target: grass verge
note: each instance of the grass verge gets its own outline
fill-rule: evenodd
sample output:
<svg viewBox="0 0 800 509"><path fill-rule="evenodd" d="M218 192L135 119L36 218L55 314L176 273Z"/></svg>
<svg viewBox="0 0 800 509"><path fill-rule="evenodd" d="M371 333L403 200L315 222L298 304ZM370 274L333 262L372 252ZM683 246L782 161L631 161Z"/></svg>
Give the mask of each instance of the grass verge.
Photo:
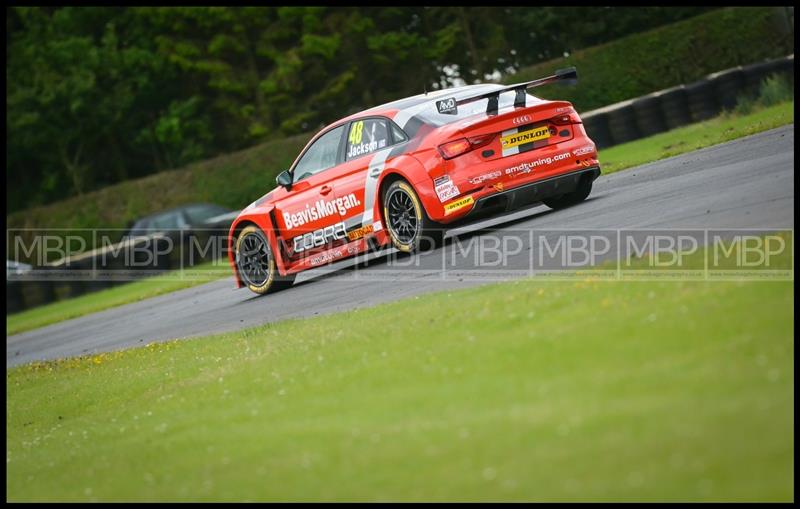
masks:
<svg viewBox="0 0 800 509"><path fill-rule="evenodd" d="M202 339L168 342L114 353L18 367L7 371L7 499L12 500L721 500L793 500L793 283L789 281L661 282L543 281L532 279L455 292L430 294L371 308L312 319L290 321Z"/></svg>
<svg viewBox="0 0 800 509"><path fill-rule="evenodd" d="M725 142L792 123L794 122L794 100L756 110L748 114L725 113L712 119L682 127L646 138L611 147L600 151L599 157L603 174L613 173L621 170Z"/></svg>
<svg viewBox="0 0 800 509"><path fill-rule="evenodd" d="M173 271L163 276L153 277L68 299L62 300L7 316L7 336L96 312L216 280L226 276L219 274L222 267L214 262L209 262L189 268L186 273L182 270ZM230 271L226 275L232 277Z"/></svg>

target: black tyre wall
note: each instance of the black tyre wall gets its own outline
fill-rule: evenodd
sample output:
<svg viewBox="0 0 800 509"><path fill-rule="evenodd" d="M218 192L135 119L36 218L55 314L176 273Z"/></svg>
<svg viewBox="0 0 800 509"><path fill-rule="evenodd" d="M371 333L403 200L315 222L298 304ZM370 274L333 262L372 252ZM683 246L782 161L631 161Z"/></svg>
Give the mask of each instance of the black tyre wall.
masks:
<svg viewBox="0 0 800 509"><path fill-rule="evenodd" d="M643 137L650 136L667 130L667 126L662 111L661 102L658 96L651 94L634 101L632 106L636 117L636 122Z"/></svg>
<svg viewBox="0 0 800 509"><path fill-rule="evenodd" d="M721 108L715 97L714 84L707 80L702 80L686 86L686 91L689 110L693 123L711 118L717 114Z"/></svg>

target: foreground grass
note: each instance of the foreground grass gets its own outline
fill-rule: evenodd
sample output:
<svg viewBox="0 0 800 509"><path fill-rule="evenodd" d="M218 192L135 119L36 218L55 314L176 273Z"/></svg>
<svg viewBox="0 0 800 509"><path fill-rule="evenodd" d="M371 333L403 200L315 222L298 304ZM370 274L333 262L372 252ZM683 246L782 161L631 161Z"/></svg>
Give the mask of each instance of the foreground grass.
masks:
<svg viewBox="0 0 800 509"><path fill-rule="evenodd" d="M727 113L706 121L689 125L642 139L601 150L599 155L603 174L606 174L725 142L792 123L794 122L794 100L761 109L745 115Z"/></svg>
<svg viewBox="0 0 800 509"><path fill-rule="evenodd" d="M7 336L96 312L212 281L231 275L227 263L220 265L209 262L187 269L186 273L181 270L174 271L164 276L155 277L113 287L107 289L52 303L7 316Z"/></svg>
<svg viewBox="0 0 800 509"><path fill-rule="evenodd" d="M760 132L793 122L793 101L762 109L747 115L726 114L708 121L688 126L640 140L602 150L600 156L604 175L610 173ZM13 334L76 317L206 282L207 280L166 281L154 282L144 281L36 308L7 317L7 334Z"/></svg>
<svg viewBox="0 0 800 509"><path fill-rule="evenodd" d="M538 281L533 279L448 293L430 294L377 307L307 320L295 320L208 338L164 343L115 353L19 367L7 371L7 499L12 500L793 500L793 282L662 282Z"/></svg>

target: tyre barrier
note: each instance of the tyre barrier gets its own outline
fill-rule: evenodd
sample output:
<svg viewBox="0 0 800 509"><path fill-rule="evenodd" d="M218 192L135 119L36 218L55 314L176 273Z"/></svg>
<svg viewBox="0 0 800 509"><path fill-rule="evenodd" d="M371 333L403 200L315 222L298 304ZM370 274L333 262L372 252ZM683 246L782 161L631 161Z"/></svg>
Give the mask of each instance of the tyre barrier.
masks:
<svg viewBox="0 0 800 509"><path fill-rule="evenodd" d="M632 107L634 100L628 100L616 104L613 108L609 109L608 114L609 127L614 144L619 144L634 140L641 137L641 130L637 124L636 116Z"/></svg>
<svg viewBox="0 0 800 509"><path fill-rule="evenodd" d="M687 100L690 115L693 122L698 122L712 118L720 112L721 107L717 101L715 94L715 86L709 81L705 79L686 86Z"/></svg>
<svg viewBox="0 0 800 509"><path fill-rule="evenodd" d="M7 291L7 297L6 301L7 309L7 314L9 314L21 311L25 309L21 290L21 286L18 281L7 281L6 285Z"/></svg>
<svg viewBox="0 0 800 509"><path fill-rule="evenodd" d="M713 83L717 100L722 109L731 110L736 107L739 97L744 92L744 74L741 67L737 67L708 75L707 79Z"/></svg>
<svg viewBox="0 0 800 509"><path fill-rule="evenodd" d="M39 280L25 281L18 281L22 305L23 309L27 309L40 306L52 302L56 301L56 294L53 287L53 281L47 280Z"/></svg>
<svg viewBox="0 0 800 509"><path fill-rule="evenodd" d="M696 82L659 91L637 98L624 101L601 108L581 113L584 128L599 149L606 148L694 122L706 120L718 114L722 108L733 108L741 95L749 93L755 96L759 92L761 84L766 77L775 74L788 75L792 81L794 74L794 54L786 57L725 70L711 74ZM52 281L29 280L24 277L7 280L7 314L34 307L58 300L60 296L73 296L125 283L128 279L101 278L81 281L58 281L55 277ZM158 270L168 270L193 264L214 257L187 258L188 250L172 250L171 255L157 254L155 264L146 268ZM89 256L85 259L95 264L69 264L75 268L95 267L105 270L124 267L124 261L118 256L104 254L102 267ZM187 237L173 236L170 240L175 243L187 242Z"/></svg>
<svg viewBox="0 0 800 509"><path fill-rule="evenodd" d="M687 96L684 85L673 87L653 94L660 99L660 105L667 129L673 129L691 123L691 117L689 112Z"/></svg>
<svg viewBox="0 0 800 509"><path fill-rule="evenodd" d="M634 101L632 105L638 127L642 136L647 137L667 130L667 126L661 106L661 102L658 94L650 94Z"/></svg>
<svg viewBox="0 0 800 509"><path fill-rule="evenodd" d="M745 93L752 97L758 96L761 85L764 79L771 75L786 72L786 60L774 60L751 65L742 69L744 77L744 87Z"/></svg>
<svg viewBox="0 0 800 509"><path fill-rule="evenodd" d="M608 115L605 113L590 112L581 116L581 118L585 129L588 135L595 143L597 148L604 148L612 146L613 142L608 123Z"/></svg>

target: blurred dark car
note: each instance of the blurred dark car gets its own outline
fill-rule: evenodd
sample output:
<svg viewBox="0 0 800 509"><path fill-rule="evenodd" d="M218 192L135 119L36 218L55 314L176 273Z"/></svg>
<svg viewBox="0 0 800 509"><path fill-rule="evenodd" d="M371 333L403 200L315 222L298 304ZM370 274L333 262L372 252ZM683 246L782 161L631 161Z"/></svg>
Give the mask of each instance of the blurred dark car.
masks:
<svg viewBox="0 0 800 509"><path fill-rule="evenodd" d="M7 279L13 275L22 275L27 273L31 271L33 267L29 264L24 263L12 260L7 260Z"/></svg>
<svg viewBox="0 0 800 509"><path fill-rule="evenodd" d="M125 237L147 235L152 233L180 229L188 230L201 229L224 229L229 227L233 219L237 216L238 212L213 204L190 204L154 214L141 218L133 223Z"/></svg>

